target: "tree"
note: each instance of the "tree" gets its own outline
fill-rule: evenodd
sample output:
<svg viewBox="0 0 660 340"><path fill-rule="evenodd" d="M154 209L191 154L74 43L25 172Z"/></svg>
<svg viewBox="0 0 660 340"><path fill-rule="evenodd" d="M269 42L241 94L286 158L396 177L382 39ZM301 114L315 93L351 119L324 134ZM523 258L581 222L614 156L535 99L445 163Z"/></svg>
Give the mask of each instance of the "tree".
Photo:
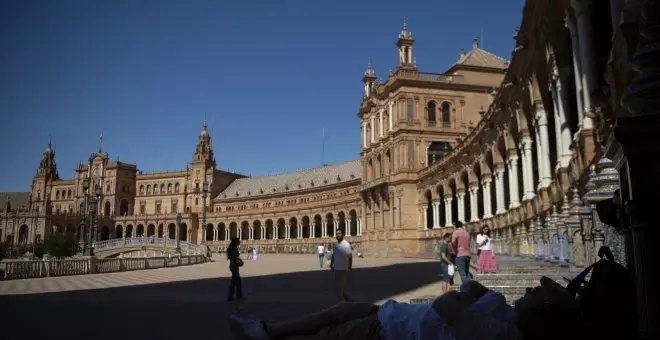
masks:
<svg viewBox="0 0 660 340"><path fill-rule="evenodd" d="M6 255L8 248L8 243L6 242L0 242L0 261L2 261Z"/></svg>
<svg viewBox="0 0 660 340"><path fill-rule="evenodd" d="M68 233L53 233L46 236L44 243L44 248L45 252L56 258L70 257L74 255L78 252L79 248L78 241L74 234Z"/></svg>

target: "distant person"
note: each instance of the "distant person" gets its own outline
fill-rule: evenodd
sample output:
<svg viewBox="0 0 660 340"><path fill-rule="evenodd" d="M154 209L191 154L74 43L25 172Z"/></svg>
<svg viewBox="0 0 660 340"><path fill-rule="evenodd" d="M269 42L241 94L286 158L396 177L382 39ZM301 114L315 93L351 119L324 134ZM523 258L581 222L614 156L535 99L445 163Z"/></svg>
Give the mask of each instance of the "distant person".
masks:
<svg viewBox="0 0 660 340"><path fill-rule="evenodd" d="M352 254L352 249L349 242L344 239L342 229L337 229L335 234L337 242L333 247L330 266L333 271L337 294L338 299L341 301L349 302L353 300L347 294L346 289L349 273L351 271L353 259Z"/></svg>
<svg viewBox="0 0 660 340"><path fill-rule="evenodd" d="M243 299L242 288L242 282L239 269L244 263L239 256L239 252L238 247L240 244L240 240L236 237L232 238L228 247L226 251L227 258L229 261L229 267L231 274L231 276L228 294L228 301L233 301L234 298L239 299Z"/></svg>
<svg viewBox="0 0 660 340"><path fill-rule="evenodd" d="M449 286L451 283L453 275L449 275L449 266L452 266L453 264L449 250L451 246L451 242L452 234L447 232L443 237L442 241L439 248L440 254L440 265L442 278L441 279L441 293L449 292Z"/></svg>
<svg viewBox="0 0 660 340"><path fill-rule="evenodd" d="M480 230L478 231L476 236L477 252L477 256L478 258L481 252L481 248L480 250L479 245L483 240L483 227L482 230Z"/></svg>
<svg viewBox="0 0 660 340"><path fill-rule="evenodd" d="M252 250L252 260L256 261L258 257L258 254L257 247L253 247Z"/></svg>
<svg viewBox="0 0 660 340"><path fill-rule="evenodd" d="M495 272L497 269L497 265L494 253L492 250L491 233L488 225L484 225L481 231L481 235L477 236L477 240L476 240L479 251L478 262L478 269L480 273L487 272Z"/></svg>
<svg viewBox="0 0 660 340"><path fill-rule="evenodd" d="M455 263L457 267L461 281L461 283L466 283L469 279L470 257L470 236L468 232L464 229L464 224L460 221L456 221L456 229L453 233L452 238L452 242L457 252Z"/></svg>
<svg viewBox="0 0 660 340"><path fill-rule="evenodd" d="M325 250L325 248L323 244L319 244L317 248L317 253L319 261L320 266L321 270L324 266Z"/></svg>

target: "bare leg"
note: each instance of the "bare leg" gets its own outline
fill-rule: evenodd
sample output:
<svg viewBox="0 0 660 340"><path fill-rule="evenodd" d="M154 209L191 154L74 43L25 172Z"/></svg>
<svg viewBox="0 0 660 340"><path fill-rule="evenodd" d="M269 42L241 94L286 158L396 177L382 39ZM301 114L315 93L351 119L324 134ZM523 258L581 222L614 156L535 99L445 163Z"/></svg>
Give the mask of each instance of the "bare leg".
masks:
<svg viewBox="0 0 660 340"><path fill-rule="evenodd" d="M288 321L276 322L270 322L266 323L267 333L274 337L284 337L318 333L323 328L341 323L352 317L365 317L374 311L374 305L366 303L361 303L347 302L345 303L339 303L317 313L306 315L300 318Z"/></svg>

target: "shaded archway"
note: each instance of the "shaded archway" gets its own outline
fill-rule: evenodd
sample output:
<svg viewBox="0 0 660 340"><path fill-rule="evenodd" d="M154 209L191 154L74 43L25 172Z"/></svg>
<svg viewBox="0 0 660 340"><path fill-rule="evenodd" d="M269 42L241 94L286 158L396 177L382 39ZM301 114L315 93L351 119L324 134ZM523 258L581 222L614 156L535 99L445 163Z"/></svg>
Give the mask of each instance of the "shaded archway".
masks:
<svg viewBox="0 0 660 340"><path fill-rule="evenodd" d="M205 228L205 235L204 239L207 241L214 241L214 227L212 223L208 223Z"/></svg>
<svg viewBox="0 0 660 340"><path fill-rule="evenodd" d="M126 199L122 199L120 202L120 215L123 216L127 216L129 213L129 204L127 200Z"/></svg>
<svg viewBox="0 0 660 340"><path fill-rule="evenodd" d="M104 205L104 210L103 215L106 217L110 216L111 210L111 203L108 201L106 201Z"/></svg>
<svg viewBox="0 0 660 340"><path fill-rule="evenodd" d="M299 233L299 229L298 222L297 218L293 217L289 219L289 238L293 239L298 238Z"/></svg>
<svg viewBox="0 0 660 340"><path fill-rule="evenodd" d="M134 237L134 229L133 225L129 224L126 227L126 234L125 232L127 238Z"/></svg>
<svg viewBox="0 0 660 340"><path fill-rule="evenodd" d="M179 239L182 241L187 241L188 239L188 229L187 224L182 222L179 227Z"/></svg>
<svg viewBox="0 0 660 340"><path fill-rule="evenodd" d="M154 236L155 236L155 226L153 224L149 224L147 227L147 237Z"/></svg>
<svg viewBox="0 0 660 340"><path fill-rule="evenodd" d="M230 240L234 238L238 237L238 226L236 222L231 222L229 226L230 229L229 230Z"/></svg>
<svg viewBox="0 0 660 340"><path fill-rule="evenodd" d="M286 233L285 227L286 223L284 219L283 218L279 218L277 222L277 232L276 239L284 239L285 237L285 231Z"/></svg>
<svg viewBox="0 0 660 340"><path fill-rule="evenodd" d="M327 213L326 216L326 235L330 237L334 237L335 233L335 226L334 215L331 213Z"/></svg>
<svg viewBox="0 0 660 340"><path fill-rule="evenodd" d="M18 243L22 245L28 244L29 240L29 228L28 226L24 224L19 228L19 236Z"/></svg>
<svg viewBox="0 0 660 340"><path fill-rule="evenodd" d="M52 226L52 228L54 232L60 234L58 233L62 233L64 232L64 228L61 226L56 224Z"/></svg>
<svg viewBox="0 0 660 340"><path fill-rule="evenodd" d="M321 215L318 215L318 214L314 216L314 229L313 227L314 232L313 237L317 238L318 237L323 237L322 228L323 223Z"/></svg>
<svg viewBox="0 0 660 340"><path fill-rule="evenodd" d="M349 218L350 218L348 231L349 235L353 236L357 236L358 235L358 231L357 224L358 226L357 219L357 212L353 209L349 211Z"/></svg>
<svg viewBox="0 0 660 340"><path fill-rule="evenodd" d="M241 221L240 235L240 239L243 240L249 240L250 228L249 222L247 221L243 221L242 223Z"/></svg>
<svg viewBox="0 0 660 340"><path fill-rule="evenodd" d="M274 225L273 220L269 219L267 219L265 223L266 227L266 232L265 239L273 239L274 237Z"/></svg>
<svg viewBox="0 0 660 340"><path fill-rule="evenodd" d="M115 238L123 238L123 231L124 229L122 225L117 225L115 228Z"/></svg>
<svg viewBox="0 0 660 340"><path fill-rule="evenodd" d="M136 237L140 237L144 236L144 226L142 224L138 224L136 230Z"/></svg>
<svg viewBox="0 0 660 340"><path fill-rule="evenodd" d="M176 225L173 223L169 223L167 229L168 227L168 238L174 240L176 239Z"/></svg>
<svg viewBox="0 0 660 340"><path fill-rule="evenodd" d="M100 241L110 240L110 231L108 227L106 226L102 226L101 228L100 237Z"/></svg>
<svg viewBox="0 0 660 340"><path fill-rule="evenodd" d="M158 225L157 232L157 236L158 238L162 238L164 235L164 226L162 223Z"/></svg>
<svg viewBox="0 0 660 340"><path fill-rule="evenodd" d="M344 212L343 211L339 211L337 215L339 220L337 224L337 229L343 230L342 231L343 235L347 235L346 232L347 229L346 224L346 217Z"/></svg>
<svg viewBox="0 0 660 340"><path fill-rule="evenodd" d="M225 223L222 223L222 222L218 224L218 240L224 241L228 240L227 239L226 235L227 231Z"/></svg>
<svg viewBox="0 0 660 340"><path fill-rule="evenodd" d="M426 222L424 223L426 223L424 227L427 229L432 229L433 225L437 223L434 219L433 207L432 194L430 190L426 190L424 195L424 212L426 216L425 220Z"/></svg>
<svg viewBox="0 0 660 340"><path fill-rule="evenodd" d="M65 232L68 233L75 233L75 229L76 229L74 225L70 224L67 224L66 229L65 227Z"/></svg>
<svg viewBox="0 0 660 340"><path fill-rule="evenodd" d="M302 232L302 237L305 238L309 238L313 237L310 234L310 219L308 216L304 216L303 215L301 224Z"/></svg>
<svg viewBox="0 0 660 340"><path fill-rule="evenodd" d="M261 221L257 220L254 220L252 226L253 224L253 239L256 240L261 240L263 236L262 234L262 230Z"/></svg>

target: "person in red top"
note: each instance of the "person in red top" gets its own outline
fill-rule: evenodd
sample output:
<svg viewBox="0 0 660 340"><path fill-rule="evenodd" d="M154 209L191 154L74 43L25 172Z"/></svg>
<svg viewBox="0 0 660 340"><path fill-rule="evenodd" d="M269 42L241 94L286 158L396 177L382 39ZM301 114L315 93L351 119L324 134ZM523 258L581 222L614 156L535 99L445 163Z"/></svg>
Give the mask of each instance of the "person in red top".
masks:
<svg viewBox="0 0 660 340"><path fill-rule="evenodd" d="M455 261L461 280L461 284L469 281L470 248L470 237L469 233L465 230L462 222L458 221L456 223L456 229L452 235L452 242L457 252L457 256Z"/></svg>

